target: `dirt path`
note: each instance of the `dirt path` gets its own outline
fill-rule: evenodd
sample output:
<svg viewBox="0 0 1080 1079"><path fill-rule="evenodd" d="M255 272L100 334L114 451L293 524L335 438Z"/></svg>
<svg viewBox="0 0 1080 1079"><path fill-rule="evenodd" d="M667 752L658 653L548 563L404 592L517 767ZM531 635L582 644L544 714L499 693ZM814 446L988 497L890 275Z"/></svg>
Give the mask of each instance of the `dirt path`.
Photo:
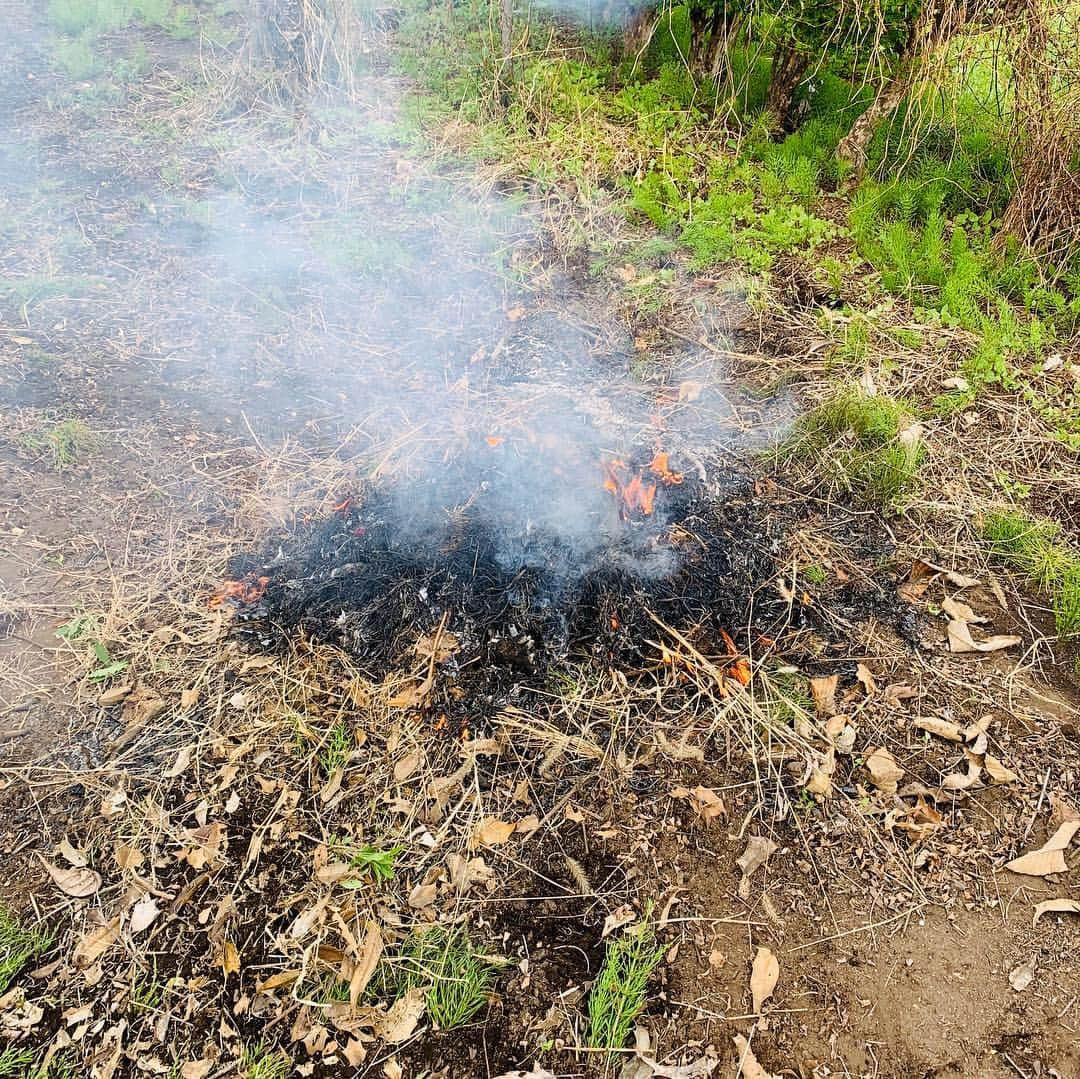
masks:
<svg viewBox="0 0 1080 1079"><path fill-rule="evenodd" d="M602 958L601 926L624 906L665 911L670 947L642 1020L658 1056L721 1058L716 1074L736 1074L732 1034L748 1035L762 1065L778 1076L1080 1076L1080 928L1071 916L1031 918L1038 900L1076 894L1078 868L1044 879L1007 873L1003 863L1053 835L1080 783L1075 704L1011 662L947 656L933 607L946 595L939 577L917 607L938 635L921 647L867 615L911 564L867 515L801 501L779 557L829 567L816 600L843 633L823 634L815 673L838 672L840 705L859 738L833 802L789 799L783 783L752 785L762 761L702 719L656 743L622 717L608 741L578 730L568 764L519 759L511 776L535 784L515 812L540 814L546 830L527 846L486 850L498 887L454 884L422 845L437 822L408 807L410 726L385 710L365 728L379 790L358 787L339 820L321 781L305 786L288 744L245 758L263 727L236 719L236 695L287 697L276 666L248 666L233 644L212 636L206 600L225 576L228 557L341 502L361 460L364 478L394 476L418 490L452 448L525 444L570 470L580 459L653 443L661 404L665 447L693 462L750 451L792 416L792 397L752 398L755 375L732 358L763 346L738 303L710 311L684 334L646 341L613 308L582 253L571 257L544 232L545 204L494 190L482 173L418 147L396 77L370 64L346 116L333 98L282 109L229 98L220 54L148 29L108 35L109 68L81 83L58 69L44 15L7 3L0 91L0 728L5 802L0 830L8 900L64 925L51 967L24 992L45 995L37 1021L3 1026L13 1046L76 1048L93 1076L154 1073L174 1038L183 1064L210 1059L223 1070L267 1029L311 1075L404 1074L491 1075L540 1060L559 1075L600 1074L597 1057L561 1050L580 1043L582 997ZM421 918L415 888L436 888L449 909L473 910L490 943L509 959L483 1023L389 1050L372 1042L354 1068L300 1024L288 992L271 1008L264 975L293 965L290 929L309 881L307 840L347 824L365 830L364 805L381 820L400 814L412 848L397 893L372 900L385 928ZM70 959L71 946L122 910L133 880L121 874L85 904L60 896L40 866L63 838L114 826L109 791L144 796L159 781L161 818L127 839L142 846L185 827L185 878L162 852L159 883L175 905L201 866L189 846L208 814L232 814L231 862L192 911L174 907L152 952L189 997L145 1020L120 990L146 968L134 936L101 964ZM944 795L941 780L964 763L962 745L930 736L916 722L930 717L964 726L988 714L993 748L1020 778ZM92 673L116 659L166 706L164 734L132 725L129 707L104 704ZM608 494L574 479L555 482L526 457L529 496L558 506L549 523ZM889 802L861 771L874 747L888 745L919 793ZM301 818L282 831L274 869L252 884L250 858L296 783ZM747 973L760 946L779 957L779 985L763 1016L752 1016ZM477 767L477 798L508 813L519 797L495 761ZM771 833L778 847L747 886L735 865L750 836ZM1004 620L992 587L964 593L980 614ZM707 787L725 802L723 816L704 814L688 792ZM310 714L346 707L327 676ZM245 954L242 973L222 959L222 925ZM57 628L83 616L92 628L74 640L57 639ZM160 779L185 748L198 767ZM459 747L429 742L423 770ZM1029 987L1013 989L1009 974L1034 962ZM113 833L95 831L94 850L113 854ZM223 761L243 762L240 779L222 780ZM934 824L914 842L898 823ZM795 364L781 340L770 362ZM245 805L225 811L233 781ZM182 680L202 703L180 704Z"/></svg>

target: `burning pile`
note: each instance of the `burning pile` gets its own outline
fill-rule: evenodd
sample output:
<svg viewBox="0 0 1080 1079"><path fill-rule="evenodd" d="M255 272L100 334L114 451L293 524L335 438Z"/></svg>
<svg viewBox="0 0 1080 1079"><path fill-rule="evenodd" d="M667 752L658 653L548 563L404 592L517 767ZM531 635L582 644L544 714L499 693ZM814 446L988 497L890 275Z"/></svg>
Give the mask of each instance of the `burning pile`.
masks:
<svg viewBox="0 0 1080 1079"><path fill-rule="evenodd" d="M708 480L674 469L667 453L659 452L641 466L614 457L603 464L597 484L604 501L592 503L587 545L579 532L555 531L548 516L537 523L519 492L507 493L498 467L470 477L450 469L418 483L373 486L338 501L331 515L271 539L265 554L244 556L233 566L237 578L227 589L238 608L238 632L261 648L275 649L299 633L346 650L369 677L380 678L429 656L439 687L425 686L424 700L435 717L455 716L475 727L485 711L498 709L543 686L554 665L572 663L627 672L661 668L672 660L657 643L657 620L681 628L704 654L715 656L732 681L746 683L750 672L745 656L789 614L774 581L778 542L775 506L767 506L751 478L717 468ZM434 502L442 507L436 524L428 512L417 518L407 511Z"/></svg>

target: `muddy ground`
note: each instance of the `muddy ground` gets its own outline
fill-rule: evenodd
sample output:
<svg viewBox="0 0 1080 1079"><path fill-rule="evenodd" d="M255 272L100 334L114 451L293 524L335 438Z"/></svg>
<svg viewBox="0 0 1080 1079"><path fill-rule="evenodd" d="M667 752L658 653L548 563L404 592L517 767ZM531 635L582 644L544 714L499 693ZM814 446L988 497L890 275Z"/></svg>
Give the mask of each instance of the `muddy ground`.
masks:
<svg viewBox="0 0 1080 1079"><path fill-rule="evenodd" d="M108 35L108 67L78 82L57 65L53 33L33 5L7 3L0 84L0 682L2 894L13 910L57 926L56 947L17 988L42 1011L33 1024L5 1023L9 1045L77 1052L82 1074L133 1075L207 1059L228 1075L239 1047L267 1036L310 1074L491 1076L537 1063L562 1077L615 1070L580 1047L582 998L602 959L604 919L625 905L662 912L668 949L641 1021L660 1060L717 1056L717 1074L736 1074L735 1034L750 1035L759 1063L776 1076L1080 1076L1080 923L1071 915L1032 917L1039 900L1077 895L1078 868L1041 878L1003 869L1075 815L1080 773L1075 689L1040 642L1041 615L982 563L946 566L981 579L963 595L999 631L1022 635L1021 649L987 656L947 655L937 604L954 589L940 576L909 601L896 599L916 551L928 554L924 525L810 500L750 456L795 415L798 392L757 396L780 372L796 387L813 359L814 328L793 334L787 315L772 326L711 283L687 280L702 321L673 334L625 319L580 251L568 256L545 230L545 203L495 188L484 175L418 141L381 39L347 107L333 97L272 106L249 96L229 63L239 39L213 50L154 29ZM221 966L213 931L177 913L154 945L127 936L90 972L70 954L89 927L121 910L130 882L108 871L104 889L88 899L65 898L42 868L64 838L103 845L103 792L148 789L186 742L244 744L225 703L260 675L206 606L234 555L294 534L302 515L325 516L363 480L389 484L427 474L415 443L527 428L542 393L604 413L604 432L632 432L660 394L687 384L709 387L697 412L673 432L673 449L714 453L759 477L762 502L786 521L776 562L823 565L828 577L803 600L825 612L792 646L803 675L839 675L837 707L858 722L857 752L840 763L833 800L786 799L784 784L754 783L771 748L692 714L681 753L641 736L642 723L607 717L597 756L584 736L552 773L516 761L531 786L519 809L539 817L540 830L485 854L499 875L466 905L484 948L507 958L481 1022L451 1033L421 1032L401 1048L371 1042L359 1064L304 1042L288 992L270 1008L256 984L284 964L271 930L293 920L295 877L312 821L287 832L255 877L233 864L219 878L238 904L244 966L209 991L194 982ZM889 807L860 769L874 746L888 746L909 780L932 792L939 821L917 840L887 824ZM986 717L993 749L1017 780L943 792L942 777L964 766L961 748L916 726L929 717L965 725ZM199 1003L165 1026L126 1014L118 988L153 953ZM230 823L230 850L242 856L286 792L296 762L260 756ZM367 728L370 752L394 764L404 728L432 762L458 748L407 715ZM101 690L131 680L166 702L152 737L135 728ZM160 788L168 813L226 801L225 784L178 772ZM103 661L56 630L89 612L110 655L131 665L110 683L92 680ZM751 1015L749 964L762 945L778 956L781 978L762 1015ZM743 889L736 862L752 835L772 835L776 851ZM424 854L408 864L401 894L431 882L449 906L454 893ZM48 434L75 419L91 437L60 462ZM201 703L180 705L178 665L199 662ZM704 817L680 791L705 787L724 801L722 817ZM156 887L176 900L195 873L162 864ZM483 793L505 809L514 800L494 762ZM378 908L401 925L430 916L388 899ZM319 707L352 709L328 680ZM1031 984L1017 991L1009 976L1033 961ZM192 643L214 617L220 635ZM146 52L138 74L119 63Z"/></svg>

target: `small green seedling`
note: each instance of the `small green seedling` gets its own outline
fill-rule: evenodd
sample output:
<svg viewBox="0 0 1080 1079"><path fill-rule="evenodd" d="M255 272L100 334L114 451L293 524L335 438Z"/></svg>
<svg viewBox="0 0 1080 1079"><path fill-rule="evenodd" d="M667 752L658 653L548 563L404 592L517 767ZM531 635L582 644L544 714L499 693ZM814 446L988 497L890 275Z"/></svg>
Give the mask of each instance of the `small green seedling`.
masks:
<svg viewBox="0 0 1080 1079"><path fill-rule="evenodd" d="M661 961L666 949L657 943L652 929L647 922L643 922L622 936L609 942L603 966L590 992L588 1002L589 1023L586 1043L594 1048L616 1051L625 1047L635 1021L645 1007L648 980Z"/></svg>

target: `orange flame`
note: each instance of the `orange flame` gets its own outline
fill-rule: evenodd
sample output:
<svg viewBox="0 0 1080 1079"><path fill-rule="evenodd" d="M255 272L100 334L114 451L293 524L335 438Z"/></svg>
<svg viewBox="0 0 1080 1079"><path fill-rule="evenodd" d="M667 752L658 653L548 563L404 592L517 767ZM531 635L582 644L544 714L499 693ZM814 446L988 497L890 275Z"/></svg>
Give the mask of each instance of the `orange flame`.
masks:
<svg viewBox="0 0 1080 1079"><path fill-rule="evenodd" d="M603 466L603 487L619 501L621 515L625 521L635 512L647 516L653 514L658 485L650 476L656 476L664 486L674 486L683 483L683 475L671 469L667 452L657 451L647 467L648 477L640 470L632 470L626 461L617 458L607 461Z"/></svg>
<svg viewBox="0 0 1080 1079"><path fill-rule="evenodd" d="M227 601L231 601L239 605L246 605L256 602L263 596L270 579L266 575L256 578L252 573L242 579L226 581L218 592L211 596L209 600L209 606L213 609L219 608Z"/></svg>
<svg viewBox="0 0 1080 1079"><path fill-rule="evenodd" d="M649 465L649 471L658 476L665 485L680 485L683 481L683 475L670 469L669 462L669 453L662 451L657 451Z"/></svg>
<svg viewBox="0 0 1080 1079"><path fill-rule="evenodd" d="M626 521L635 511L647 516L653 512L657 485L653 482L646 482L639 472L632 472L627 463L619 459L612 459L603 466L604 476L603 487L615 496L620 505L620 514Z"/></svg>

